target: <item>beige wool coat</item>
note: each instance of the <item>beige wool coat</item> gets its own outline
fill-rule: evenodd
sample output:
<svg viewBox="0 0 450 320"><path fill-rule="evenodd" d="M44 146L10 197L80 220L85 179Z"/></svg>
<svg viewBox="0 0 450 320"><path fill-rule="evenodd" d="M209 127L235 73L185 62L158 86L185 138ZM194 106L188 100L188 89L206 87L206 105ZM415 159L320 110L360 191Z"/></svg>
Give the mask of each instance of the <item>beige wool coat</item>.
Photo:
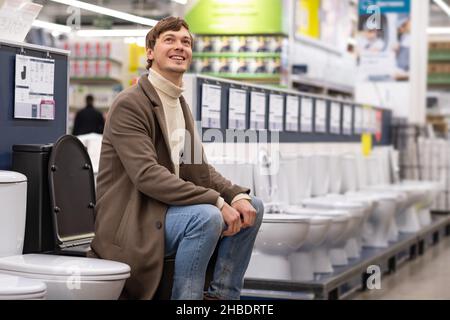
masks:
<svg viewBox="0 0 450 320"><path fill-rule="evenodd" d="M234 185L222 176L203 159L200 164L180 164L180 179L174 173L174 166L171 159L164 112L159 96L145 74L135 85L125 90L117 96L109 112L104 131L97 185L97 195L95 233L88 256L123 262L131 266L131 277L127 280L121 298L136 299L152 299L158 287L162 274L164 255L164 229L165 217L168 207L172 205L181 206L201 204L215 205L219 196L223 197L228 204L239 193L250 193L249 189ZM193 138L191 150L192 159L195 145L203 152L200 139L197 134L191 112L182 96L180 101L184 116L187 130Z"/></svg>

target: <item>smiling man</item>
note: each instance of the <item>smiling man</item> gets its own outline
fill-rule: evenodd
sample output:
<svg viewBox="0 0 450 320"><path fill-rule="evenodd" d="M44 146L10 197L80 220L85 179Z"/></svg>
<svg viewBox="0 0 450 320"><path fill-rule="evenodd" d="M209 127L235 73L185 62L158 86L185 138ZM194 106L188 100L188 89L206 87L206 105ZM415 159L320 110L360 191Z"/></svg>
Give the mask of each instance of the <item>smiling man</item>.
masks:
<svg viewBox="0 0 450 320"><path fill-rule="evenodd" d="M131 278L126 282L122 297L134 299L152 299L161 279L164 257L176 255L172 299L239 299L245 273L257 233L261 223L264 209L261 200L249 196L250 189L234 185L223 177L200 155L201 163L193 163L195 150L203 150L189 109L182 95L183 89L182 77L189 67L192 60L192 36L185 21L179 18L170 17L160 21L148 34L146 40L149 74L141 77L138 83L119 94L109 111L104 132L97 185L96 227L90 255L126 263L131 266ZM208 263L216 247L218 251L213 280L204 297L205 276Z"/></svg>

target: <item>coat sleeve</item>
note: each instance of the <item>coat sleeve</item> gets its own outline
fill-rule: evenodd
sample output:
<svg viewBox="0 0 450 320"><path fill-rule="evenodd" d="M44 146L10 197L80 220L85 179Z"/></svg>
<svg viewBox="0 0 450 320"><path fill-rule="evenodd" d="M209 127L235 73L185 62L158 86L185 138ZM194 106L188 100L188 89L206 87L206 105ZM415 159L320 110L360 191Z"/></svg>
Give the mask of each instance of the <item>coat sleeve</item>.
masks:
<svg viewBox="0 0 450 320"><path fill-rule="evenodd" d="M142 109L130 102L129 97L125 97L116 101L116 107L112 109L108 129L111 142L126 171L132 182L140 192L152 198L169 205L182 206L186 205L205 204L215 205L219 195L217 191L199 186L181 179L174 175L165 167L158 163L157 154L155 147L152 142L150 129L146 121L148 121L148 115Z"/></svg>

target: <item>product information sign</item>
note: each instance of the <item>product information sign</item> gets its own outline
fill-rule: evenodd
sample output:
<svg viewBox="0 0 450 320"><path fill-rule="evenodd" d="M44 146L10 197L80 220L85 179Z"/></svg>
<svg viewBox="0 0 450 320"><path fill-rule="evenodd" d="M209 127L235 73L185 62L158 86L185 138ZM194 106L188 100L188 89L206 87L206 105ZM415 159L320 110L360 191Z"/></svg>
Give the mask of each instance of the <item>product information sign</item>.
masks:
<svg viewBox="0 0 450 320"><path fill-rule="evenodd" d="M202 89L201 119L203 128L221 128L221 86L208 84L203 84Z"/></svg>
<svg viewBox="0 0 450 320"><path fill-rule="evenodd" d="M341 132L340 128L341 120L341 104L337 102L331 102L330 111L330 132L334 134L340 134Z"/></svg>
<svg viewBox="0 0 450 320"><path fill-rule="evenodd" d="M326 105L326 101L321 99L317 99L315 102L315 131L321 133L325 133L327 132L326 121L327 114Z"/></svg>
<svg viewBox="0 0 450 320"><path fill-rule="evenodd" d="M250 125L250 129L255 130L266 130L265 124L266 114L266 96L264 92L251 91L251 104Z"/></svg>
<svg viewBox="0 0 450 320"><path fill-rule="evenodd" d="M247 95L245 90L235 89L231 88L229 92L229 114L228 129L246 130L246 105Z"/></svg>
<svg viewBox="0 0 450 320"><path fill-rule="evenodd" d="M287 97L286 108L286 131L297 132L299 131L299 98L296 96L288 95Z"/></svg>
<svg viewBox="0 0 450 320"><path fill-rule="evenodd" d="M55 120L54 84L55 60L38 58L21 55L16 55L15 84L14 118L27 119Z"/></svg>
<svg viewBox="0 0 450 320"><path fill-rule="evenodd" d="M312 127L313 119L313 99L308 97L302 97L301 100L301 131L304 132L312 132L313 126Z"/></svg>
<svg viewBox="0 0 450 320"><path fill-rule="evenodd" d="M283 113L284 99L282 95L276 94L270 94L269 107L270 112L269 115L269 130L272 131L282 131L283 129Z"/></svg>
<svg viewBox="0 0 450 320"><path fill-rule="evenodd" d="M346 135L351 135L352 133L352 106L350 105L344 105L343 108L343 133Z"/></svg>

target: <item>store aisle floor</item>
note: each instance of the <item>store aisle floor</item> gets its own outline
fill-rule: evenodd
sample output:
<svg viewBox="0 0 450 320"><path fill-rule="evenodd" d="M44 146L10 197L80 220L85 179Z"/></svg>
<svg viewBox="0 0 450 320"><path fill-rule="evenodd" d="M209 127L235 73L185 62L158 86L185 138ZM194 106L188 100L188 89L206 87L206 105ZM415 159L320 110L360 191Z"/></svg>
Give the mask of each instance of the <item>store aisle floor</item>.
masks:
<svg viewBox="0 0 450 320"><path fill-rule="evenodd" d="M367 291L359 294L355 297L355 300L432 300L450 299L450 238L446 238L437 245L437 246L427 250L424 256L420 257L414 261L403 265L394 275L385 275L382 279L382 290Z"/></svg>

